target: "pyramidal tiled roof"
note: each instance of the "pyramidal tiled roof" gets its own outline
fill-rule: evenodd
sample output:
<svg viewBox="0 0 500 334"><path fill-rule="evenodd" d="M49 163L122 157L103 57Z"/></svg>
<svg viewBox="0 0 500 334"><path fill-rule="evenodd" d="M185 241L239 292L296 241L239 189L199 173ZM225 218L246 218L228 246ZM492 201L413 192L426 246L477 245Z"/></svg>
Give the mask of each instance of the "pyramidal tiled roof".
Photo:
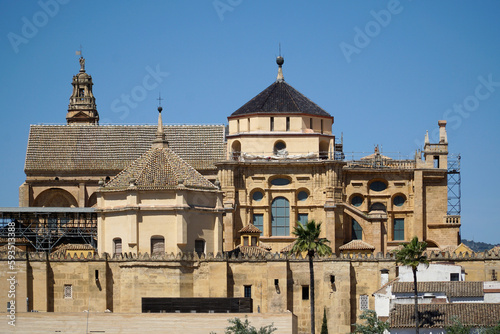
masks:
<svg viewBox="0 0 500 334"><path fill-rule="evenodd" d="M307 114L321 116L331 117L331 115L317 105L284 81L282 70L282 66L284 61L281 56L276 59L279 67L278 77L276 81L264 90L233 113L231 116L237 116L258 113L273 113L296 114Z"/></svg>
<svg viewBox="0 0 500 334"><path fill-rule="evenodd" d="M118 190L126 188L133 182L137 188L141 190L160 189L171 189L176 188L181 184L188 188L196 188L216 190L218 188L209 181L191 166L183 160L174 152L169 147L151 147L148 151L108 182L101 190Z"/></svg>
<svg viewBox="0 0 500 334"><path fill-rule="evenodd" d="M240 233L262 233L262 231L254 225L250 223L238 231Z"/></svg>
<svg viewBox="0 0 500 334"><path fill-rule="evenodd" d="M353 240L348 243L339 247L339 250L373 250L376 248L375 247L361 240Z"/></svg>

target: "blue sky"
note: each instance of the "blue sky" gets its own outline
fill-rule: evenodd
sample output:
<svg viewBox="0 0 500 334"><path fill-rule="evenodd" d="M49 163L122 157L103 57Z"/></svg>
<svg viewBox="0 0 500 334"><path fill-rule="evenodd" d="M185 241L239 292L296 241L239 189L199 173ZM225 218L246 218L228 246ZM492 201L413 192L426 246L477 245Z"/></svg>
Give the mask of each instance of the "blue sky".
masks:
<svg viewBox="0 0 500 334"><path fill-rule="evenodd" d="M30 124L64 124L71 90L71 78L80 69L75 51L82 45L88 73L92 75L96 100L102 123L125 124L155 124L158 91L163 95L164 123L187 124L226 124L226 117L274 81L277 71L275 60L280 42L285 62L283 69L286 81L335 117L334 132L338 137L343 132L345 152L373 152L374 145L379 144L384 152L399 152L407 156L422 146L425 131L429 130L433 141L438 119L448 119L449 152L462 155L462 237L478 241L500 243L500 220L495 207L500 204L498 169L500 165L499 109L500 105L500 1L493 1L292 1L229 0L179 1L85 1L65 0L0 1L0 73L1 147L3 158L1 169L0 206L18 206L18 188L24 181L24 160ZM150 72L156 73L155 80L143 82Z"/></svg>

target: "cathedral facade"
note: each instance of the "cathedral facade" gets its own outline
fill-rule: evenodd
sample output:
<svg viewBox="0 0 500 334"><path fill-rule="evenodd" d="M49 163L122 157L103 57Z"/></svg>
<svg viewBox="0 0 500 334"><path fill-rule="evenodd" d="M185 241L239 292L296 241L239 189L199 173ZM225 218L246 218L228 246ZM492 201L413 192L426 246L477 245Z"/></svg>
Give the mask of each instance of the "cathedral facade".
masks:
<svg viewBox="0 0 500 334"><path fill-rule="evenodd" d="M31 125L25 167L26 179L19 191L20 208L86 209L96 215L97 238L88 244L65 246L62 238L58 251L49 256L30 254L17 261L27 269L21 281L23 296L32 302L26 309L50 312L81 312L86 306L83 300L93 299L96 312L140 313L142 298L159 297L194 298L253 298L252 313L276 314L293 313L290 325L294 333L308 332L309 280L307 260L287 255L295 240L292 232L297 223L312 220L321 223L322 236L328 239L334 252L332 257L315 259L318 327L325 309L332 333L348 333L363 308L375 306L371 294L380 288L380 270L395 278L397 274L390 252L415 236L428 243L430 251L435 251L434 261L456 262L458 257L445 255L444 251L460 243L460 216L448 214L448 144L445 121L438 121L440 141L431 144L426 136L424 149L412 159L400 160L385 156L376 148L373 154L351 161L345 159L342 142L331 132L335 118L284 81L283 58L277 57L278 76L272 84L228 116L228 125L196 125L164 126L160 106L158 125L123 126L119 125L100 125L90 76L85 72L85 60L80 59L80 72L75 76L65 125ZM498 267L498 253L493 261L477 257L466 264L471 279L486 280L487 270Z"/></svg>

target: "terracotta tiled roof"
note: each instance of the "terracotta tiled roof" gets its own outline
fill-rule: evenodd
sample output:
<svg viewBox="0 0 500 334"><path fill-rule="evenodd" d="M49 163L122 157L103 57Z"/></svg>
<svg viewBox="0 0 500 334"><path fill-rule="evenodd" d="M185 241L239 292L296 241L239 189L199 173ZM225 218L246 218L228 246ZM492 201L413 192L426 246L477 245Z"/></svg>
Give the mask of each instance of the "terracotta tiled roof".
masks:
<svg viewBox="0 0 500 334"><path fill-rule="evenodd" d="M132 180L134 180L136 187L141 190L156 189L170 189L177 188L181 182L186 188L198 188L215 190L219 189L204 177L169 148L152 147L138 159L108 182L104 187L100 188L102 191L111 190L118 190L128 188Z"/></svg>
<svg viewBox="0 0 500 334"><path fill-rule="evenodd" d="M259 242L259 246L264 249L270 251L272 250L272 246L269 245L265 243L261 242Z"/></svg>
<svg viewBox="0 0 500 334"><path fill-rule="evenodd" d="M361 240L353 240L348 243L339 247L339 250L343 251L348 250L375 250L375 247Z"/></svg>
<svg viewBox="0 0 500 334"><path fill-rule="evenodd" d="M63 244L56 248L57 249L51 253L56 254L64 254L68 250L73 250L82 251L82 253L85 253L85 251L95 250L96 249L92 246L88 244Z"/></svg>
<svg viewBox="0 0 500 334"><path fill-rule="evenodd" d="M247 114L264 113L309 114L319 116L326 116L331 117L331 115L317 105L284 81L276 81L256 96L233 113L231 116L238 116Z"/></svg>
<svg viewBox="0 0 500 334"><path fill-rule="evenodd" d="M422 323L421 327L426 328L442 328L451 325L453 317L458 317L464 325L476 327L487 326L491 327L497 324L500 320L500 304L466 303L454 303L450 304L422 304L418 306ZM390 315L391 328L411 328L415 326L414 313L414 304L396 304Z"/></svg>
<svg viewBox="0 0 500 334"><path fill-rule="evenodd" d="M19 252L23 252L25 251L15 245L13 250L8 244L4 244L6 245L0 246L0 252L6 252L14 250L16 253Z"/></svg>
<svg viewBox="0 0 500 334"><path fill-rule="evenodd" d="M114 175L126 167L150 148L156 134L157 126L149 125L130 126L118 125L81 125L77 126L59 125L31 125L30 130L25 165L25 170L28 175L49 171L65 172L70 171L102 171ZM166 138L169 142L169 147L193 167L199 170L215 168L214 163L224 159L224 125L180 125L178 126L165 126Z"/></svg>
<svg viewBox="0 0 500 334"><path fill-rule="evenodd" d="M292 249L294 245L295 245L297 241L296 240L294 241L282 249L281 248L280 253L289 253Z"/></svg>
<svg viewBox="0 0 500 334"><path fill-rule="evenodd" d="M262 231L252 224L250 223L238 231L240 233L262 233Z"/></svg>
<svg viewBox="0 0 500 334"><path fill-rule="evenodd" d="M229 256L232 256L233 253L236 257L240 253L244 255L251 256L255 255L256 256L261 255L265 255L269 253L269 251L261 247L257 246L247 246L239 245L233 250L229 252Z"/></svg>
<svg viewBox="0 0 500 334"><path fill-rule="evenodd" d="M444 282L417 282L417 287L418 291L423 293L428 292L443 292L449 297L480 297L484 296L483 286L483 282L446 281ZM391 291L394 293L413 293L413 282L395 282Z"/></svg>

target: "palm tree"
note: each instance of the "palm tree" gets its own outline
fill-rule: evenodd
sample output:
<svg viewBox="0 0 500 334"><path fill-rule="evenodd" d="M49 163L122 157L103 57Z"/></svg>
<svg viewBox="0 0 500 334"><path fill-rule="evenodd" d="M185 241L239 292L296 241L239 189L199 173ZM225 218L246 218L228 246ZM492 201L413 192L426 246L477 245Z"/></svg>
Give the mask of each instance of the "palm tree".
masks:
<svg viewBox="0 0 500 334"><path fill-rule="evenodd" d="M326 244L330 242L325 238L319 238L321 223L317 224L312 220L303 225L300 221L292 233L297 237L296 242L289 253L296 254L300 254L307 251L309 261L310 279L310 299L311 321L311 333L315 334L315 325L314 290L314 277L313 258L315 254L322 256L331 254L332 252L331 248Z"/></svg>
<svg viewBox="0 0 500 334"><path fill-rule="evenodd" d="M403 248L399 250L395 251L396 265L410 266L412 269L414 282L415 314L415 319L416 333L419 334L418 300L417 279L417 268L419 264L424 264L428 267L429 262L426 255L424 253L427 247L427 242L418 242L418 237L414 237L410 242L403 244Z"/></svg>

